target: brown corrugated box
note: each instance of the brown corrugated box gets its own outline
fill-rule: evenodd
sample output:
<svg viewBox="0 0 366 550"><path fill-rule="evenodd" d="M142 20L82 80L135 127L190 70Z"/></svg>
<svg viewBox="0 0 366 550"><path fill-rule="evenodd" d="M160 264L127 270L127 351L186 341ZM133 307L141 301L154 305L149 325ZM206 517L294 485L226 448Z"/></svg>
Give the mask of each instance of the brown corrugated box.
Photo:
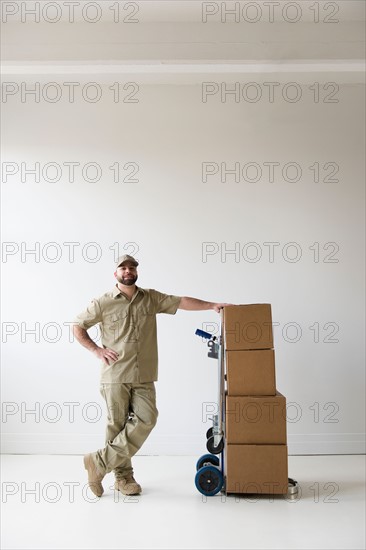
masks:
<svg viewBox="0 0 366 550"><path fill-rule="evenodd" d="M228 395L235 396L243 396L247 395L256 396L276 395L275 366L275 359L274 350L249 350L241 351L226 351L227 386Z"/></svg>
<svg viewBox="0 0 366 550"><path fill-rule="evenodd" d="M250 304L246 305L224 306L224 320L225 350L272 349L273 345L271 306L270 304Z"/></svg>
<svg viewBox="0 0 366 550"><path fill-rule="evenodd" d="M231 493L276 494L286 494L288 487L288 480L287 445L232 445L230 444L226 446L226 492Z"/></svg>
<svg viewBox="0 0 366 550"><path fill-rule="evenodd" d="M226 440L228 444L261 444L284 445L287 443L286 432L286 400L283 395L277 392L275 396L226 396L226 416L225 420L226 432Z"/></svg>

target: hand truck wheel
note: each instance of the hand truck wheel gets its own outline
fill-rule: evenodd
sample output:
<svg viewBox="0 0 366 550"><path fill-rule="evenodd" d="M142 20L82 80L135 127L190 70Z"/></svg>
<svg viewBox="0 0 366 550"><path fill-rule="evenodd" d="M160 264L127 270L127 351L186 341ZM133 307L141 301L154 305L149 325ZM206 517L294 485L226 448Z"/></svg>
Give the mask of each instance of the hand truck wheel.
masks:
<svg viewBox="0 0 366 550"><path fill-rule="evenodd" d="M196 471L207 465L219 466L219 459L216 455L212 454L205 454L198 459L196 466Z"/></svg>
<svg viewBox="0 0 366 550"><path fill-rule="evenodd" d="M213 429L212 427L208 429L206 433L206 439L208 439L213 436Z"/></svg>
<svg viewBox="0 0 366 550"><path fill-rule="evenodd" d="M216 445L215 447L214 440L214 436L212 436L207 440L206 447L209 452L209 453L216 454L220 454L222 451L224 447L224 441L222 437L217 447Z"/></svg>
<svg viewBox="0 0 366 550"><path fill-rule="evenodd" d="M198 491L202 494L208 496L213 496L221 490L223 486L223 476L221 472L217 467L213 466L204 466L197 471L195 478L195 484Z"/></svg>

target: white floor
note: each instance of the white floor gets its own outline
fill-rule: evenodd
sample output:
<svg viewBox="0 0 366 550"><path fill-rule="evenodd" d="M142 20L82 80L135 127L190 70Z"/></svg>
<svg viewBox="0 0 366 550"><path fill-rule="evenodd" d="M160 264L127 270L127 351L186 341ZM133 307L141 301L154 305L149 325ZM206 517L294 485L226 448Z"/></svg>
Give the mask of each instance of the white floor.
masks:
<svg viewBox="0 0 366 550"><path fill-rule="evenodd" d="M109 474L104 480L105 493L101 499L95 498L86 487L86 473L83 468L81 456L2 455L2 549L114 549L317 549L365 549L365 457L360 455L348 456L289 456L289 475L299 482L301 492L297 500L289 501L280 496L272 498L265 496L255 499L248 496L226 496L220 493L214 497L206 498L199 494L194 485L196 457L176 457L138 456L134 459L136 478L143 486L143 494L137 497L124 497L112 489L113 475Z"/></svg>

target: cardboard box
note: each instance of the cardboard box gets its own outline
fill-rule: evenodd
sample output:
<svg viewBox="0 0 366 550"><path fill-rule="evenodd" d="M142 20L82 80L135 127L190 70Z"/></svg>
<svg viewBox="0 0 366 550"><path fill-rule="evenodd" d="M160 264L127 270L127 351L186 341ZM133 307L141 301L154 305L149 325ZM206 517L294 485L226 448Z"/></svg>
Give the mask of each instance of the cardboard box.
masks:
<svg viewBox="0 0 366 550"><path fill-rule="evenodd" d="M276 395L275 366L275 359L274 350L248 350L244 351L226 351L227 395L238 396L257 396Z"/></svg>
<svg viewBox="0 0 366 550"><path fill-rule="evenodd" d="M286 494L288 486L288 454L287 445L227 445L225 453L226 457L226 492L231 493L272 494Z"/></svg>
<svg viewBox="0 0 366 550"><path fill-rule="evenodd" d="M286 398L277 391L276 396L226 396L226 411L225 420L226 440L228 444L264 444L283 445L287 444L286 419Z"/></svg>
<svg viewBox="0 0 366 550"><path fill-rule="evenodd" d="M271 308L271 304L250 304L248 305L224 306L224 323L225 345L225 350L273 349L273 338Z"/></svg>

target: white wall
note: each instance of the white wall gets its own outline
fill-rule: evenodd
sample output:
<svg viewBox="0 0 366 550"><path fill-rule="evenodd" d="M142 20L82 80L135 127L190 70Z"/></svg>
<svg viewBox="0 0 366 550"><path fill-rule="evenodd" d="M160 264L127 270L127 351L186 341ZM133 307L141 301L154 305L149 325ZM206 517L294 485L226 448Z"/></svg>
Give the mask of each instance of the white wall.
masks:
<svg viewBox="0 0 366 550"><path fill-rule="evenodd" d="M200 83L196 80L184 85L139 83L138 75L85 76L83 83L93 81L101 84L103 95L99 102L89 103L76 94L75 104L67 101L65 94L56 104L30 97L22 104L18 92L3 103L3 171L12 161L20 171L3 179L3 244L11 254L3 255L3 395L3 452L81 453L102 447L106 414L98 389L99 362L70 338L67 323L95 297L113 286L113 243L118 243L120 251L133 252L140 261L139 284L169 293L236 303L271 302L274 322L277 386L289 402L288 440L290 453L356 453L364 450L364 187L363 157L364 141L364 89L362 84L341 84L334 103L324 103L324 83L337 81L337 75L268 75L210 76L209 81L232 83L256 81L263 91L263 98L255 104L242 100L235 104L231 95L223 103L216 94L203 103ZM206 357L207 347L193 334L196 328L219 322L215 312L178 312L176 316L159 317L160 380L157 385L160 415L158 425L143 448L142 454L198 454L205 450L204 404L216 402L216 363ZM258 183L236 182L231 174L223 184L218 173L202 183L202 162L235 164L258 163L264 172ZM284 82L301 82L303 98L292 104L276 92L274 103L268 102L264 82ZM21 162L28 167L54 162L62 166L62 178L53 184L42 177L38 184L30 174L21 182ZM124 83L132 80L139 84L138 103L114 103L109 87L116 81ZM99 182L87 182L77 168L75 182L70 182L65 162L98 163L103 173ZM116 163L138 163L137 183L115 183L108 167ZM64 82L81 80L70 75L20 76L8 80L27 83L56 81L65 93ZM298 182L283 180L282 167L296 161L303 172ZM330 161L340 167L334 183L324 181L325 174L331 174ZM281 163L270 183L265 162ZM310 84L320 82L321 100L316 104ZM317 162L321 165L320 182L314 182L314 172L308 168ZM95 248L83 246L95 242L101 254L99 261L91 262ZM70 260L67 242L77 243L74 262ZM20 254L36 246L40 246L40 256ZM21 410L40 407L39 419ZM40 339L24 331L38 324ZM273 262L269 258L269 242L276 243ZM208 241L215 254L203 256ZM256 263L250 261L256 250L263 254ZM296 263L290 261L296 251L293 242L301 256ZM50 261L57 250L62 255L57 262ZM315 261L315 247L319 245L319 261ZM69 403L76 403L72 420ZM224 253L236 247L238 255ZM315 329L319 326L319 341L315 341ZM95 413L102 417L92 423Z"/></svg>

